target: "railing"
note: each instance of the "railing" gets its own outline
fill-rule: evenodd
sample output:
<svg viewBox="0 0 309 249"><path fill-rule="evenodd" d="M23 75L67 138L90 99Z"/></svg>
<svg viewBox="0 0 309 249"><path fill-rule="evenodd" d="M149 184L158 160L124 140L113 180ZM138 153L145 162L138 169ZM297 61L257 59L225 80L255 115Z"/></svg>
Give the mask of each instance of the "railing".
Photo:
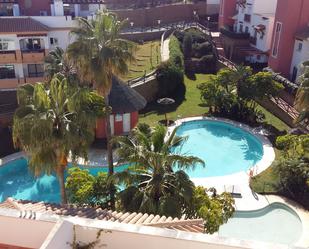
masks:
<svg viewBox="0 0 309 249"><path fill-rule="evenodd" d="M293 107L286 102L282 99L278 97L271 97L271 101L275 103L278 107L287 113L291 118L296 119L298 118L299 114L299 112Z"/></svg>
<svg viewBox="0 0 309 249"><path fill-rule="evenodd" d="M248 39L250 38L250 34L248 33L236 33L236 32L221 28L220 31L223 35L227 36L234 39Z"/></svg>

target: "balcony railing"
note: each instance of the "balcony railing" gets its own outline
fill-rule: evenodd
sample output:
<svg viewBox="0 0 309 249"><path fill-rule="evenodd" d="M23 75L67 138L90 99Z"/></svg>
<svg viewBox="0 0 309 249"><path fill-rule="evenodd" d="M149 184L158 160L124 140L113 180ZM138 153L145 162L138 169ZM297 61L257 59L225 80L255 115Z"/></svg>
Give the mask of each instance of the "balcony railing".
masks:
<svg viewBox="0 0 309 249"><path fill-rule="evenodd" d="M44 49L38 49L36 50L22 50L22 58L23 62L43 62L46 54Z"/></svg>
<svg viewBox="0 0 309 249"><path fill-rule="evenodd" d="M16 51L14 50L3 50L1 51L0 52L0 63L4 64L5 63L13 63L17 62L18 58L17 57Z"/></svg>
<svg viewBox="0 0 309 249"><path fill-rule="evenodd" d="M249 33L237 33L233 31L226 29L222 29L224 28L220 29L220 32L224 35L231 38L236 39L249 39L250 35Z"/></svg>

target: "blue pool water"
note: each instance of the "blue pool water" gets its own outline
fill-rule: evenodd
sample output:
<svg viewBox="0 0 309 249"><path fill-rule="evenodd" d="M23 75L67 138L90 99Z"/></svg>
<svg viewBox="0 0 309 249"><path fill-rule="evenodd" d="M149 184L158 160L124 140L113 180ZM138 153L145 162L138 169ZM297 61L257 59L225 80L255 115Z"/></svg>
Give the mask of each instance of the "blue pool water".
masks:
<svg viewBox="0 0 309 249"><path fill-rule="evenodd" d="M218 232L220 236L249 240L253 240L276 243L286 244L291 245L298 241L302 233L302 224L300 218L292 209L285 205L280 203L274 203L262 209L253 211L236 211L233 218L229 219L227 223L221 226Z"/></svg>
<svg viewBox="0 0 309 249"><path fill-rule="evenodd" d="M235 126L223 122L206 120L198 120L184 123L177 130L176 134L180 136L187 136L187 140L183 145L176 148L175 150L177 153L196 156L202 159L206 163L206 167L197 167L193 170L187 170L188 175L192 178L196 178L228 175L242 171L246 171L260 161L263 155L263 147L260 140L248 132Z"/></svg>
<svg viewBox="0 0 309 249"><path fill-rule="evenodd" d="M188 155L198 156L206 162L206 168L199 166L192 170L187 170L188 175L192 178L215 176L222 176L246 170L254 165L260 160L263 155L263 150L261 142L251 134L234 126L222 122L208 121L192 121L181 125L177 131L177 135L188 136L188 140L181 146L174 148L175 152ZM60 202L59 186L57 178L52 175L45 175L35 178L29 170L25 159L18 159L7 164L7 165L0 167L0 202L4 200L8 197L12 197L16 199L50 202L56 203ZM96 175L100 172L107 172L107 167L92 167L88 169L92 175ZM115 168L115 172L120 172L128 168L128 165L123 165Z"/></svg>
<svg viewBox="0 0 309 249"><path fill-rule="evenodd" d="M37 178L28 170L27 161L26 159L19 159L14 161L13 161L2 167L0 167L0 202L4 201L6 198L11 197L17 199L48 202L53 203L60 203L60 191L58 181L55 175L43 175ZM107 167L97 167L95 168L87 168L92 175L96 175L100 172L107 172ZM129 165L122 165L115 168L115 171L118 172L125 170Z"/></svg>

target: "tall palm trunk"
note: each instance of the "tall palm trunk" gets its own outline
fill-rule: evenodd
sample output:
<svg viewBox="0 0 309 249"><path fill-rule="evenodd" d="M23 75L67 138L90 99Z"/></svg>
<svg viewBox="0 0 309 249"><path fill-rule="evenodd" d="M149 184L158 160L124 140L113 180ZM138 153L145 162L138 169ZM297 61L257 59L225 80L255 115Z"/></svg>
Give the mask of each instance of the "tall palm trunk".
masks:
<svg viewBox="0 0 309 249"><path fill-rule="evenodd" d="M65 184L64 173L66 166L63 162L67 160L62 160L62 161L59 167L58 166L57 175L58 179L60 188L61 198L61 204L67 204L67 198L65 188Z"/></svg>
<svg viewBox="0 0 309 249"><path fill-rule="evenodd" d="M110 113L109 107L108 109L107 107L106 118L106 131L107 149L107 153L108 171L108 175L110 176L114 174L113 158L113 154L111 140L112 135L111 132ZM115 189L113 184L111 184L110 189L111 208L114 209L115 209ZM109 97L107 93L104 98L106 106L109 106Z"/></svg>

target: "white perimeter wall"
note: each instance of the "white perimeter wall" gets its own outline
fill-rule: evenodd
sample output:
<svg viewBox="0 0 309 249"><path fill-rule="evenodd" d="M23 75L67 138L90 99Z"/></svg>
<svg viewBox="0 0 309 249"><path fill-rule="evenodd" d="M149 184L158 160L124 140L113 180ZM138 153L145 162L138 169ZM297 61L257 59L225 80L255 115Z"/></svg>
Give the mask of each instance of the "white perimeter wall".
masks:
<svg viewBox="0 0 309 249"><path fill-rule="evenodd" d="M45 222L33 220L0 216L0 243L5 244L25 247L32 248L39 248L47 237L50 232L55 224L54 222Z"/></svg>

